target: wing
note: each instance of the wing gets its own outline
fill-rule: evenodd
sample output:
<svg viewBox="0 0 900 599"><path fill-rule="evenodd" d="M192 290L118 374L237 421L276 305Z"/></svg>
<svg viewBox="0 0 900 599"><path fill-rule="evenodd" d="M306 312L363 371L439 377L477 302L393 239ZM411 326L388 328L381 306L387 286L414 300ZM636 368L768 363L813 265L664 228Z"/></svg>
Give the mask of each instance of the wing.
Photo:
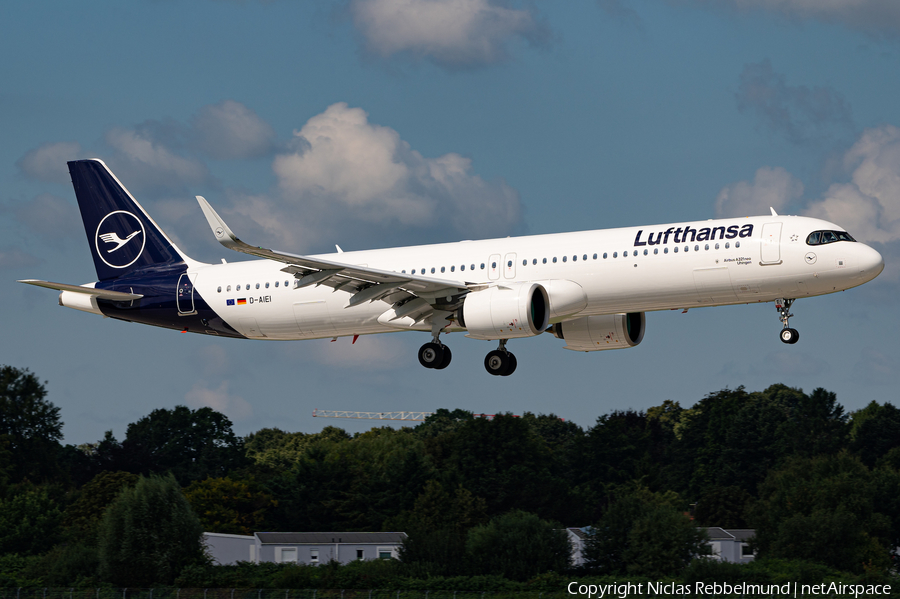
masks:
<svg viewBox="0 0 900 599"><path fill-rule="evenodd" d="M298 280L297 286L324 285L354 293L348 306L352 307L367 301L383 300L391 303L398 312L408 303L417 298L423 299L433 308L444 310L453 309L467 292L483 288L487 285L458 280L434 278L372 268L319 258L292 254L249 245L239 239L203 197L196 197L216 238L223 246L236 251L286 264L282 271L293 274ZM415 317L420 321L426 317L418 313Z"/></svg>
<svg viewBox="0 0 900 599"><path fill-rule="evenodd" d="M124 241L118 237L117 233L114 232L110 233L100 234L100 239L108 243L115 243L120 244Z"/></svg>
<svg viewBox="0 0 900 599"><path fill-rule="evenodd" d="M129 301L139 299L144 295L107 290L75 285L28 279L29 280L19 280L18 282L37 286L62 291L69 291L93 296L99 299L104 299L114 301Z"/></svg>

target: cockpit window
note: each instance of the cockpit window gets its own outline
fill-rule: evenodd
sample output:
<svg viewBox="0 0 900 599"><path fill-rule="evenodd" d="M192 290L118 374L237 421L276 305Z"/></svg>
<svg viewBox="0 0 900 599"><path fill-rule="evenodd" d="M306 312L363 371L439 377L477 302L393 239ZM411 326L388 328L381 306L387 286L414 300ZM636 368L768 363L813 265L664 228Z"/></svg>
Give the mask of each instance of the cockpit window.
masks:
<svg viewBox="0 0 900 599"><path fill-rule="evenodd" d="M816 231L811 233L810 233L806 241L808 245L821 245L841 241L845 241L856 242L846 231Z"/></svg>

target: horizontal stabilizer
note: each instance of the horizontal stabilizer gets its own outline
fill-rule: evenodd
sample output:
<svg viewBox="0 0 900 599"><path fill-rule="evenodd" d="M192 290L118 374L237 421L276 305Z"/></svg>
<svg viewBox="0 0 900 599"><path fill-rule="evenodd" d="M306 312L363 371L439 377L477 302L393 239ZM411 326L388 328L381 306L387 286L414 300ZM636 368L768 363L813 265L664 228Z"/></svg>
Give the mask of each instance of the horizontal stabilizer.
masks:
<svg viewBox="0 0 900 599"><path fill-rule="evenodd" d="M29 280L19 280L18 282L61 291L66 291L84 294L98 298L113 301L130 301L140 299L144 295L114 291L76 285L57 283L39 280L27 279Z"/></svg>

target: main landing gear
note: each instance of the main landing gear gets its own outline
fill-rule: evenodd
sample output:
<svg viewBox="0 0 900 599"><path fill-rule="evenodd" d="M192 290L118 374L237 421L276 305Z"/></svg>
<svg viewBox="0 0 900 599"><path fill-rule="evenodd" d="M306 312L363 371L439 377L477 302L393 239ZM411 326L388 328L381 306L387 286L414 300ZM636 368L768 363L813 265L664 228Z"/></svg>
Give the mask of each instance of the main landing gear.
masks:
<svg viewBox="0 0 900 599"><path fill-rule="evenodd" d="M443 369L450 365L452 358L452 353L449 347L442 344L437 340L425 344L418 350L418 358L421 365L427 368L438 369Z"/></svg>
<svg viewBox="0 0 900 599"><path fill-rule="evenodd" d="M795 299L788 299L780 298L775 300L776 308L779 312L779 318L783 324L783 328L780 334L781 341L787 344L795 344L799 339L799 332L795 329L789 327L789 318L794 315L790 313L790 309Z"/></svg>
<svg viewBox="0 0 900 599"><path fill-rule="evenodd" d="M514 355L505 348L507 339L500 339L498 350L494 350L488 353L484 361L485 368L489 374L497 376L510 376L516 369L517 365L517 361Z"/></svg>

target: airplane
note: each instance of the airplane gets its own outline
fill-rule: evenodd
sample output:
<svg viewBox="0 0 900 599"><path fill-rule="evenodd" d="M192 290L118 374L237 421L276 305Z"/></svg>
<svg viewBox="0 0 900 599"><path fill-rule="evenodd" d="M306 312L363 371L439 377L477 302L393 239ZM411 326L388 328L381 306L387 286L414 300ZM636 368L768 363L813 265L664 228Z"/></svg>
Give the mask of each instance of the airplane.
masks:
<svg viewBox="0 0 900 599"><path fill-rule="evenodd" d="M19 282L59 290L59 305L107 317L193 333L230 338L292 340L345 337L410 330L429 332L432 339L418 350L418 361L427 368L444 369L451 363L452 351L441 341L441 333L464 331L467 337L499 343L483 360L489 374L506 377L517 369L517 360L507 347L508 341L549 333L566 342L565 349L587 352L635 347L642 342L646 327L645 312L774 301L782 325L781 342L796 344L800 334L788 324L794 300L847 290L872 280L884 270L883 256L833 223L808 217L771 215L358 251L304 256L243 243L202 196L196 198L216 239L226 248L262 259L210 265L191 259L175 245L100 159L67 162L99 281L81 286L30 279Z"/></svg>

